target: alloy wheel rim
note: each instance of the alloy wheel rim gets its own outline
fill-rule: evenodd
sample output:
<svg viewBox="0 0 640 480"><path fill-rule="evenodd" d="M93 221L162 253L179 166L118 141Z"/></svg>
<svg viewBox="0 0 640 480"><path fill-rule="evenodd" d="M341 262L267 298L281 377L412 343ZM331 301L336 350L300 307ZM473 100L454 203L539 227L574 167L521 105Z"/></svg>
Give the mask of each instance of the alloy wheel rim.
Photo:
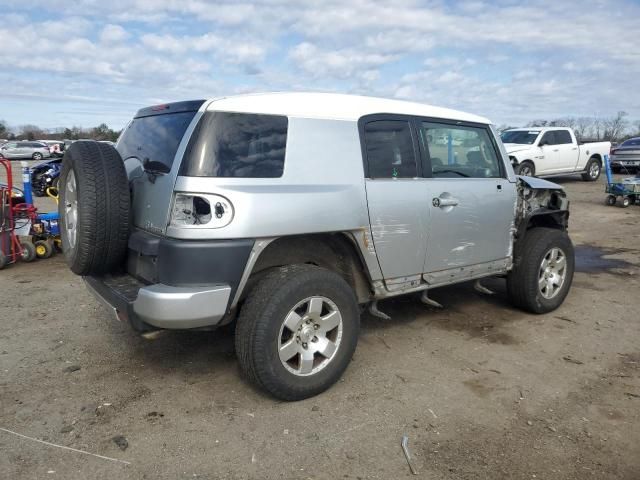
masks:
<svg viewBox="0 0 640 480"><path fill-rule="evenodd" d="M521 170L521 175L526 176L531 176L531 168L527 166L523 166Z"/></svg>
<svg viewBox="0 0 640 480"><path fill-rule="evenodd" d="M564 284L567 274L567 261L565 253L559 247L553 247L544 256L539 269L538 284L539 291L545 299L551 299L558 295Z"/></svg>
<svg viewBox="0 0 640 480"><path fill-rule="evenodd" d="M77 190L75 173L73 169L71 169L67 177L65 184L65 203L64 207L65 221L65 228L70 248L75 248L77 233L77 221L78 217L77 210Z"/></svg>
<svg viewBox="0 0 640 480"><path fill-rule="evenodd" d="M597 163L593 163L590 168L590 174L592 178L596 178L598 176L599 172L599 166Z"/></svg>
<svg viewBox="0 0 640 480"><path fill-rule="evenodd" d="M305 299L294 306L285 317L280 329L278 340L278 355L283 366L291 373L297 376L307 376L315 374L324 369L334 358L339 348L343 333L343 321L340 311L334 302L324 296L313 296Z"/></svg>

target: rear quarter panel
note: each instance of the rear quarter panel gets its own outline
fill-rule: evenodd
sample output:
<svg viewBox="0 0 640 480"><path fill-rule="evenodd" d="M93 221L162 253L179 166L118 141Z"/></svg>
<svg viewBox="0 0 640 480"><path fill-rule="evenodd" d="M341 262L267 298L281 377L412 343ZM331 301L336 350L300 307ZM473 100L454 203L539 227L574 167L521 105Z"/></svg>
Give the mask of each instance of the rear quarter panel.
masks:
<svg viewBox="0 0 640 480"><path fill-rule="evenodd" d="M352 121L311 119L290 117L289 121L283 177L277 178L248 178L178 177L175 186L175 191L209 193L220 195L228 199L234 207L233 219L229 225L218 229L189 229L169 227L166 235L177 238L259 238L301 234L369 229L369 224L364 181L364 172L357 123Z"/></svg>

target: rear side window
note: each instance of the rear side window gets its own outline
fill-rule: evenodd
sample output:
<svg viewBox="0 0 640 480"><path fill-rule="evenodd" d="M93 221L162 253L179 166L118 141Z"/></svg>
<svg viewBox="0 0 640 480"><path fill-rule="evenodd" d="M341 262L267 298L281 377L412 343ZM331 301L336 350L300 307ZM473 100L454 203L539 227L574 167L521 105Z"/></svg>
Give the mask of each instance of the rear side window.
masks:
<svg viewBox="0 0 640 480"><path fill-rule="evenodd" d="M416 161L409 123L405 121L395 120L383 120L368 122L364 128L364 137L366 148L369 178L413 178L417 176L417 170Z"/></svg>
<svg viewBox="0 0 640 480"><path fill-rule="evenodd" d="M181 166L180 175L206 177L272 178L283 176L288 126L287 116L222 112L207 112L200 121L190 141Z"/></svg>
<svg viewBox="0 0 640 480"><path fill-rule="evenodd" d="M153 162L155 169L166 172L170 171L179 145L187 128L195 115L195 111L147 116L134 118L118 140L117 148L123 159L135 157L144 162Z"/></svg>

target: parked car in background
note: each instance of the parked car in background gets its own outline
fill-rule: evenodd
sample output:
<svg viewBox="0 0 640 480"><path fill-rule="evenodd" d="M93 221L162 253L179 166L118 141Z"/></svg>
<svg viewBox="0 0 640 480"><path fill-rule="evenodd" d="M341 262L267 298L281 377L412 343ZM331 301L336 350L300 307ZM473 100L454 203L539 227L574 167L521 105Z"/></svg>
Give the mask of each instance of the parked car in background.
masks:
<svg viewBox="0 0 640 480"><path fill-rule="evenodd" d="M50 157L51 155L49 147L45 144L39 142L29 141L12 141L6 143L0 147L0 153L4 158L11 159L28 159L39 160Z"/></svg>
<svg viewBox="0 0 640 480"><path fill-rule="evenodd" d="M610 162L612 170L616 172L623 170L640 169L640 137L636 137L627 140L618 146L611 148Z"/></svg>
<svg viewBox="0 0 640 480"><path fill-rule="evenodd" d="M511 161L514 169L519 175L528 176L545 176L575 174L581 174L584 181L594 181L598 179L602 171L604 155L609 154L611 147L611 142L604 142L582 143L578 142L573 130L569 128L546 127L508 129L500 135Z"/></svg>

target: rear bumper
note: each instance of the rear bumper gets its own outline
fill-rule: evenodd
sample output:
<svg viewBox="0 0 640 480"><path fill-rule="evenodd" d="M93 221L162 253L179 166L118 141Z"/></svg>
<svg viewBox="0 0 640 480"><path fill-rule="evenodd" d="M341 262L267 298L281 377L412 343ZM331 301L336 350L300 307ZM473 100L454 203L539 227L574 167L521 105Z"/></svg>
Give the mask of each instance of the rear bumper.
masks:
<svg viewBox="0 0 640 480"><path fill-rule="evenodd" d="M122 321L128 321L135 330L144 331L156 328L167 329L187 329L219 325L229 311L232 299L238 287L254 242L250 239L195 241L178 240L160 237L139 230L130 235L127 265L127 273L83 277L90 291Z"/></svg>
<svg viewBox="0 0 640 480"><path fill-rule="evenodd" d="M640 158L636 159L635 158L629 159L619 159L611 158L610 162L611 166L622 167L640 167Z"/></svg>
<svg viewBox="0 0 640 480"><path fill-rule="evenodd" d="M223 284L195 287L174 287L161 284L145 285L128 275L98 277L84 277L85 284L98 300L110 310L118 320L128 322L135 330L146 331L154 327L164 329L187 329L217 325L226 313L232 287Z"/></svg>

